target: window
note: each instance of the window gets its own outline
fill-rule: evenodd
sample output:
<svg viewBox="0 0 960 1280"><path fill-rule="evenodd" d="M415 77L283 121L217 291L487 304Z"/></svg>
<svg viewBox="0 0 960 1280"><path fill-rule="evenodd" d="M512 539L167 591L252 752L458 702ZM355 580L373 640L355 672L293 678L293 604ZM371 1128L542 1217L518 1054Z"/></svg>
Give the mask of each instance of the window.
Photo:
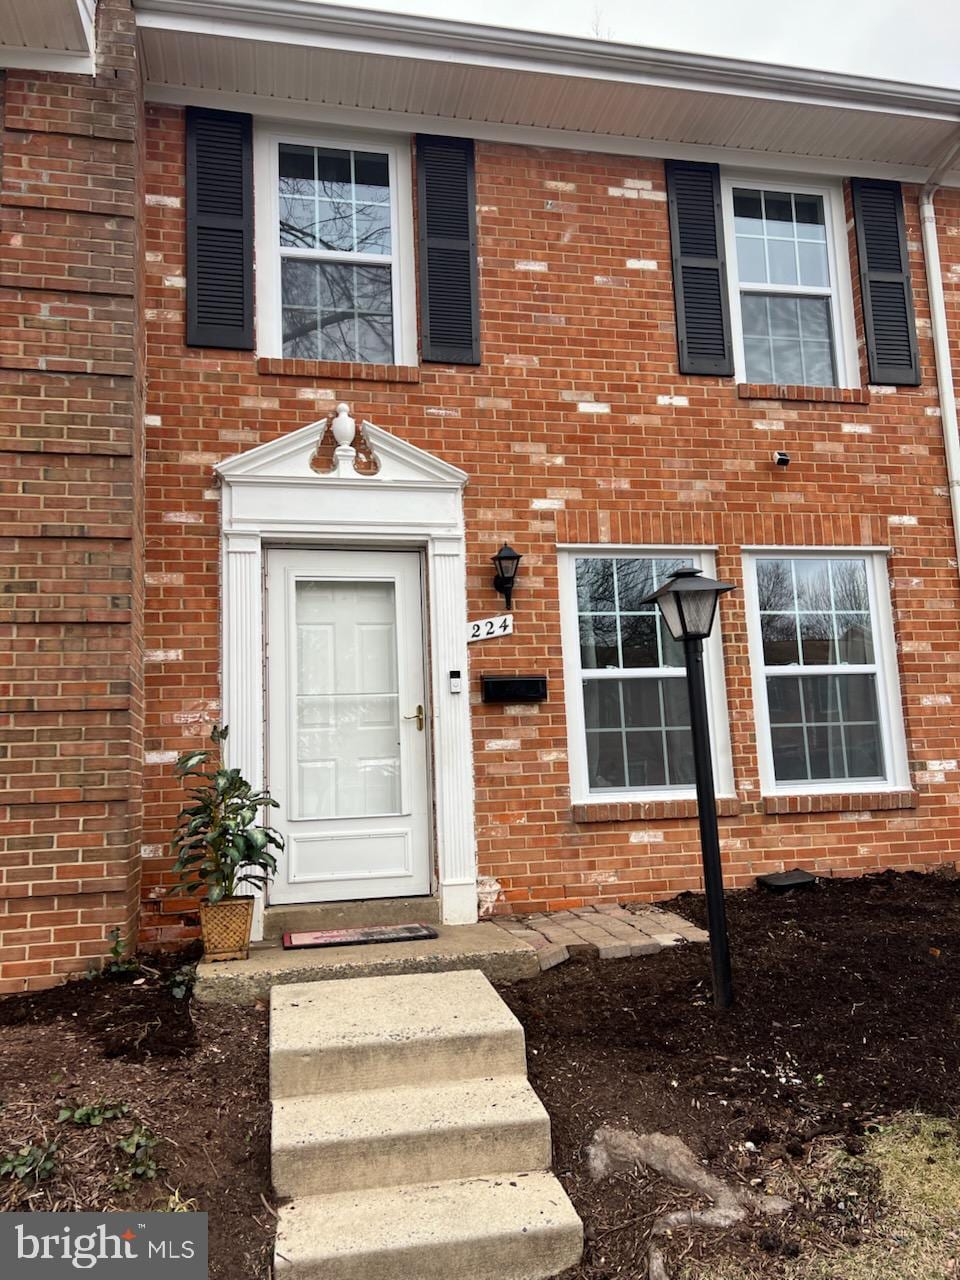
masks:
<svg viewBox="0 0 960 1280"><path fill-rule="evenodd" d="M640 603L677 568L701 563L701 556L668 550L645 554L577 552L565 553L562 578L564 647L574 801L608 797L692 794L695 782L683 650L669 635L656 606ZM721 693L718 738L727 756L726 725ZM721 771L725 782L729 771L728 762Z"/></svg>
<svg viewBox="0 0 960 1280"><path fill-rule="evenodd" d="M789 790L855 789L896 784L904 774L902 728L885 577L885 557L879 554L841 553L755 553L748 581L754 596L751 625L755 672L762 672L757 698L766 785Z"/></svg>
<svg viewBox="0 0 960 1280"><path fill-rule="evenodd" d="M261 353L303 359L383 364L416 362L413 286L412 210L409 156L398 144L366 139L259 135L257 141L257 262L258 344Z"/></svg>
<svg viewBox="0 0 960 1280"><path fill-rule="evenodd" d="M724 186L727 257L738 373L746 382L797 385L839 386L856 385L855 344L851 342L852 312L848 259L840 189L760 185L754 180L727 179Z"/></svg>

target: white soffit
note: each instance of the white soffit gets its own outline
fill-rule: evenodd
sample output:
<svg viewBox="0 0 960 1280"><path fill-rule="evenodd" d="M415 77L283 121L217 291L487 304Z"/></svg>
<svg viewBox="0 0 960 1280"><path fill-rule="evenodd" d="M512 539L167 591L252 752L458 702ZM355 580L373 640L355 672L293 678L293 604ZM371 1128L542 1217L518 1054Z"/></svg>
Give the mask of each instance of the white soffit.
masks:
<svg viewBox="0 0 960 1280"><path fill-rule="evenodd" d="M0 67L72 72L89 74L93 72L95 0L3 0L0 4Z"/></svg>
<svg viewBox="0 0 960 1280"><path fill-rule="evenodd" d="M312 114L363 126L396 127L634 154L689 155L716 148L744 163L802 163L843 173L878 173L922 181L960 128L960 93L571 39L317 5L301 0L135 0L149 97L174 101L208 101L215 95L232 97L236 107L274 116Z"/></svg>

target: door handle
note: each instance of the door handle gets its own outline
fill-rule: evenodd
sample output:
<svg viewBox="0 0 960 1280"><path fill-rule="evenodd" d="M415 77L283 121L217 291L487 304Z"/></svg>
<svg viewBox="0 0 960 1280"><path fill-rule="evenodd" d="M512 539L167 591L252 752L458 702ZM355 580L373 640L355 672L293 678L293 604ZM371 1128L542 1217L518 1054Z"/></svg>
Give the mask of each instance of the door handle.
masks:
<svg viewBox="0 0 960 1280"><path fill-rule="evenodd" d="M425 725L425 719L424 706L422 704L418 705L414 714L405 716L402 719L409 720L416 720L417 727L418 731L423 732Z"/></svg>

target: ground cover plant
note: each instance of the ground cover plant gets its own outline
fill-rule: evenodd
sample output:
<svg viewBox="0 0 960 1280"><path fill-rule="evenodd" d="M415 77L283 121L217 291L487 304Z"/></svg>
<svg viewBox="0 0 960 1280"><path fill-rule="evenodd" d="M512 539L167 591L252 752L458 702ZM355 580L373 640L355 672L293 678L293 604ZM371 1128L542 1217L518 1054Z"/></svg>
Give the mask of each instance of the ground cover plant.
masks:
<svg viewBox="0 0 960 1280"><path fill-rule="evenodd" d="M587 1243L583 1264L563 1280L641 1280L648 1275L651 1229L668 1213L701 1208L705 1201L641 1166L595 1182L587 1166L587 1149L600 1126L678 1136L706 1168L734 1186L788 1198L794 1207L780 1218L751 1217L726 1229L676 1228L659 1240L669 1280L754 1280L947 1280L960 1274L960 1148L956 1120L960 1104L960 883L952 875L885 875L858 880L823 880L813 889L780 897L757 891L727 895L738 1004L728 1016L711 1006L707 948L686 946L630 962L570 962L502 993L526 1028L530 1079L552 1115L556 1169L585 1222ZM683 896L670 907L705 925L702 899Z"/></svg>

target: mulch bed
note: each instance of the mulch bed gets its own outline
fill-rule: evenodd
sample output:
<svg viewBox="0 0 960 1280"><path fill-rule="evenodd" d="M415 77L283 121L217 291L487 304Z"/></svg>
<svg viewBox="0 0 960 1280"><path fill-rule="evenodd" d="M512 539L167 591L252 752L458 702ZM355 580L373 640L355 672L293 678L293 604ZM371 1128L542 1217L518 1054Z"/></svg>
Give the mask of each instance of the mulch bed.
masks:
<svg viewBox="0 0 960 1280"><path fill-rule="evenodd" d="M563 1280L642 1280L650 1225L663 1210L692 1205L691 1197L641 1172L592 1183L585 1168L584 1148L602 1124L679 1135L718 1175L791 1194L798 1208L785 1219L718 1232L678 1233L667 1248L668 1262L720 1259L729 1254L753 1275L776 1277L795 1253L853 1246L880 1207L867 1170L852 1170L834 1196L812 1203L809 1187L832 1153L862 1150L862 1133L877 1119L911 1108L951 1118L960 1110L960 884L949 877L887 874L862 880L835 880L783 896L748 891L727 897L738 1004L729 1015L715 1012L710 997L708 948L685 945L631 961L571 962L501 992L526 1028L530 1077L552 1116L556 1168L586 1224L584 1263ZM170 975L182 958L157 963L140 984L99 978L0 1002L0 1154L33 1143L58 1142L55 1174L41 1183L0 1177L0 1209L160 1208L174 1192L209 1213L211 1280L268 1280L275 1222L270 1192L267 1012L262 1008L204 1007L171 995ZM158 1136L156 1178L116 1184L125 1164L115 1145L138 1122ZM127 1103L128 1113L93 1129L56 1121L63 1105L103 1101ZM687 918L704 925L703 900L688 895L669 904Z"/></svg>
<svg viewBox="0 0 960 1280"><path fill-rule="evenodd" d="M210 1280L264 1280L269 1276L275 1223L270 1200L267 1010L201 1006L171 993L168 977L184 957L168 962L145 961L153 969L138 986L135 972L120 980L96 978L0 1002L0 1152L14 1152L28 1144L58 1143L55 1172L43 1181L0 1178L0 1210L163 1209L173 1193L209 1215ZM130 1163L116 1147L117 1140L129 1135L138 1122L161 1140L149 1154L158 1167L154 1179L125 1176ZM128 1113L94 1128L56 1122L65 1104L105 1102L127 1103Z"/></svg>
<svg viewBox="0 0 960 1280"><path fill-rule="evenodd" d="M759 890L727 895L737 1007L725 1015L712 1007L708 948L687 945L631 961L573 961L501 992L526 1029L530 1078L552 1117L556 1168L586 1224L585 1261L564 1280L606 1280L644 1277L649 1226L664 1209L690 1206L691 1198L642 1173L593 1183L586 1171L584 1149L600 1125L677 1134L719 1175L770 1189L790 1188L798 1208L785 1219L692 1236L680 1232L667 1247L668 1258L733 1255L753 1274L776 1276L797 1252L855 1246L876 1205L867 1171L854 1193L812 1203L810 1189L822 1161L839 1150L860 1154L864 1129L892 1113L913 1109L953 1118L960 1108L960 881L948 875L884 874L860 880L833 879L781 896ZM698 924L706 925L703 900L686 894L669 905Z"/></svg>

